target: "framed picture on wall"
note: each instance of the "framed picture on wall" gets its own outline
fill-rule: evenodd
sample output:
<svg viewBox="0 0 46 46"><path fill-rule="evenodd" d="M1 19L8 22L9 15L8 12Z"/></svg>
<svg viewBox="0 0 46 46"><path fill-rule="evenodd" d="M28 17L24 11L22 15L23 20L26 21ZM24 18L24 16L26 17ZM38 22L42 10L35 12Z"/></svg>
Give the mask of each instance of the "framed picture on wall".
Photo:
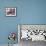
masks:
<svg viewBox="0 0 46 46"><path fill-rule="evenodd" d="M6 8L6 16L16 16L16 8Z"/></svg>

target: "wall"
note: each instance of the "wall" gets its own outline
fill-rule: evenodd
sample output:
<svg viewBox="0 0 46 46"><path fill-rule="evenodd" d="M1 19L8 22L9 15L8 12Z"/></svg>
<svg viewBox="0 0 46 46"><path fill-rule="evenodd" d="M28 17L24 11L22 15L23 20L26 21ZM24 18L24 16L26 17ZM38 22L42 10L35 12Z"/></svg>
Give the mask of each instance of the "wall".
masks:
<svg viewBox="0 0 46 46"><path fill-rule="evenodd" d="M21 24L46 24L46 0L23 0L22 3L22 11L21 20Z"/></svg>
<svg viewBox="0 0 46 46"><path fill-rule="evenodd" d="M46 0L0 0L0 44L7 44L8 42L7 35L8 37L9 32L16 32L16 35L18 31L17 28L17 24L46 24ZM7 17L5 16L5 12L4 11L6 7L16 7L17 9L17 16L15 17ZM17 43L17 40L16 41Z"/></svg>
<svg viewBox="0 0 46 46"><path fill-rule="evenodd" d="M0 44L7 44L8 42L8 34L11 32L16 32L16 34L18 34L17 31L18 32L17 28L17 24L19 24L20 23L21 13L20 1L14 0L0 0ZM5 8L7 7L16 7L17 9L17 16L15 17L6 17L5 12ZM17 38L15 42L17 43L17 41L18 43Z"/></svg>

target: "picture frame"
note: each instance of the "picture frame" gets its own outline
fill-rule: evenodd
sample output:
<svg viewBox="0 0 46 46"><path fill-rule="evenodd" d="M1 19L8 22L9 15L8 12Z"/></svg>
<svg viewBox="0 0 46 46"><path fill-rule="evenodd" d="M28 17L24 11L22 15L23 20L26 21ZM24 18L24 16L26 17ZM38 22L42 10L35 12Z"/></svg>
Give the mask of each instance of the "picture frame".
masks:
<svg viewBox="0 0 46 46"><path fill-rule="evenodd" d="M16 16L16 8L6 8L5 10L6 16Z"/></svg>
<svg viewBox="0 0 46 46"><path fill-rule="evenodd" d="M25 40L38 41L46 41L46 24L18 24L18 42L22 42L20 41ZM28 33L27 31L28 29ZM26 32L25 33L25 31L26 31ZM26 37L25 38L25 36L26 36Z"/></svg>

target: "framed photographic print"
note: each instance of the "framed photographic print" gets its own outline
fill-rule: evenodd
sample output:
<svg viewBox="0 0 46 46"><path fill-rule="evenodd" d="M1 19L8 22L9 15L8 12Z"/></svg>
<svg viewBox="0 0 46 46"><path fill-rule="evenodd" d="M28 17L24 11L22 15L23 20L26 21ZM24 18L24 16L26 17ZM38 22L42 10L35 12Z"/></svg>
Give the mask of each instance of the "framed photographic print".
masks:
<svg viewBox="0 0 46 46"><path fill-rule="evenodd" d="M6 8L6 16L16 16L16 8Z"/></svg>
<svg viewBox="0 0 46 46"><path fill-rule="evenodd" d="M38 41L46 41L46 25L44 24L39 25L41 24L21 24L19 25L18 26L18 41L21 42L21 40L25 40Z"/></svg>

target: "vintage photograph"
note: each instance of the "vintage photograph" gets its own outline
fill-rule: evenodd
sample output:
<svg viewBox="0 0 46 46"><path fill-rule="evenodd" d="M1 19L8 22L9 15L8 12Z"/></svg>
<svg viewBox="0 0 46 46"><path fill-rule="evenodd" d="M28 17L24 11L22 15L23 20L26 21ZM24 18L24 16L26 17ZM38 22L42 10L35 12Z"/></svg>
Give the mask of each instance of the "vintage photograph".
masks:
<svg viewBox="0 0 46 46"><path fill-rule="evenodd" d="M16 8L6 8L6 16L16 16Z"/></svg>

